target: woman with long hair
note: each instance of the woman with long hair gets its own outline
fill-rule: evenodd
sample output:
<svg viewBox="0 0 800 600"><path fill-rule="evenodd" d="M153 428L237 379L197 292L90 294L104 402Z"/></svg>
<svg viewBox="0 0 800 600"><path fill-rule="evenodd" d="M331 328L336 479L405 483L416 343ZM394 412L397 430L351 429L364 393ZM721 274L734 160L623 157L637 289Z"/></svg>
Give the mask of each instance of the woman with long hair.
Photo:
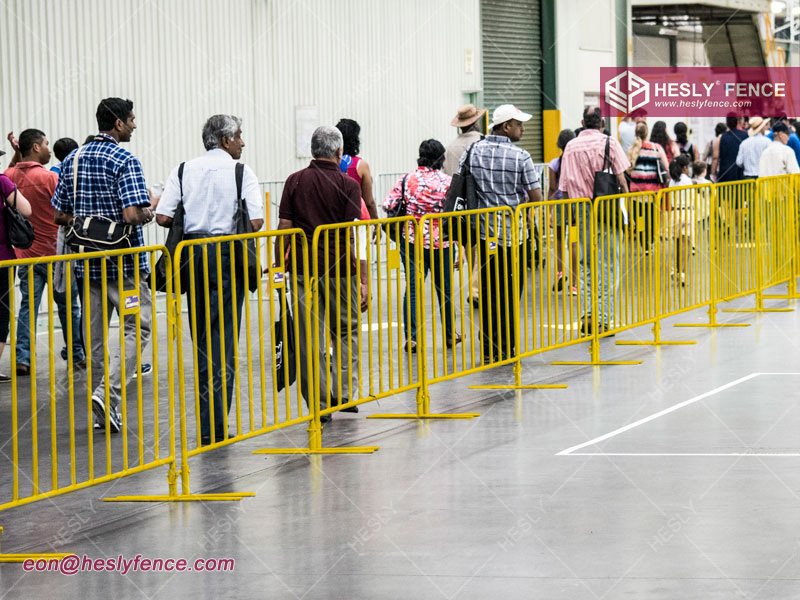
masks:
<svg viewBox="0 0 800 600"><path fill-rule="evenodd" d="M650 141L659 145L663 148L666 155L667 161L669 163L680 154L678 147L670 137L667 131L666 123L663 121L657 121L653 126L650 136Z"/></svg>
<svg viewBox="0 0 800 600"><path fill-rule="evenodd" d="M679 121L674 125L673 130L676 136L676 141L680 154L688 155L692 163L699 160L699 151L696 145L691 142L688 137L689 131L686 123Z"/></svg>
<svg viewBox="0 0 800 600"><path fill-rule="evenodd" d="M631 164L627 174L630 192L656 192L666 186L669 165L663 148L658 144L647 140L648 128L646 122L639 122L636 127L634 141L628 152L628 158ZM654 211L653 203L645 199L634 200L632 207L637 212L634 221L642 219L644 223L644 231L639 232L639 237L647 252L653 240L654 230Z"/></svg>
<svg viewBox="0 0 800 600"><path fill-rule="evenodd" d="M343 155L340 165L340 170L356 181L361 188L362 202L362 220L366 220L366 218L377 219L378 215L373 196L371 171L368 162L359 156L360 148L360 126L355 120L343 118L336 125L343 137Z"/></svg>

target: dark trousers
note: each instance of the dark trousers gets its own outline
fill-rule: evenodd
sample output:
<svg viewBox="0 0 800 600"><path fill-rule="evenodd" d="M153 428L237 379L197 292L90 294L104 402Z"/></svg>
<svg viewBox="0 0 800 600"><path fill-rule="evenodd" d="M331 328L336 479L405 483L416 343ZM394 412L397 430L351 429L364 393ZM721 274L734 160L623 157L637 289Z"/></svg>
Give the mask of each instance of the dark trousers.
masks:
<svg viewBox="0 0 800 600"><path fill-rule="evenodd" d="M211 369L213 389L214 442L224 440L226 416L229 412L234 395L235 368L234 353L237 347L244 295L244 285L241 277L237 277L235 291L232 280L233 267L230 256L230 247L228 243L221 244L221 280L218 279L216 249L217 244L208 244L208 290L204 286L203 246L195 246L193 264L195 292L193 298L187 281L190 326L197 350L198 362L196 366L198 381L201 438L211 440L211 413L209 399L209 371L208 348L209 342L211 347ZM185 239L210 236L190 233ZM206 320L206 306L209 312L210 319ZM223 372L225 376L225 384L223 393ZM234 323L234 306L237 319ZM222 350L225 354L223 365Z"/></svg>
<svg viewBox="0 0 800 600"><path fill-rule="evenodd" d="M432 276L442 315L444 340L449 340L454 334L452 323L451 281L452 269L451 249L447 248L430 250L422 248L423 282L427 275L432 269ZM417 335L416 306L416 279L414 275L415 261L415 244L409 244L408 251L408 263L406 257L405 242L400 242L400 249L401 260L406 273L406 277L408 284L403 303L403 315L406 339L416 341Z"/></svg>
<svg viewBox="0 0 800 600"><path fill-rule="evenodd" d="M521 256L522 248L507 247L498 243L494 252L485 241L481 240L478 245L478 260L481 266L480 278L481 296L481 331L483 355L483 360L493 362L514 356L516 343L515 335L514 304L519 302L519 297L513 297L513 277L521 277L521 273L514 274L512 260L515 251Z"/></svg>

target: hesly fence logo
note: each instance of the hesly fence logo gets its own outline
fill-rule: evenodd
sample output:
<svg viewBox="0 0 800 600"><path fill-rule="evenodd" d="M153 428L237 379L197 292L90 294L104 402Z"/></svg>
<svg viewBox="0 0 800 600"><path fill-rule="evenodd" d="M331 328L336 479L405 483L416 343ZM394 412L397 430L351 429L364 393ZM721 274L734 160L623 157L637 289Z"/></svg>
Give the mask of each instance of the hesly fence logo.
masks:
<svg viewBox="0 0 800 600"><path fill-rule="evenodd" d="M721 118L731 116L741 117L785 115L800 115L800 67L752 67L730 68L690 67L637 67L633 69L601 66L599 88L602 92L599 99L601 113L606 117L630 116L635 117L672 117L685 119L689 116Z"/></svg>
<svg viewBox="0 0 800 600"><path fill-rule="evenodd" d="M607 104L625 113L629 113L647 104L650 99L650 86L648 82L632 72L626 70L605 83L605 100ZM625 86L623 89L623 82Z"/></svg>

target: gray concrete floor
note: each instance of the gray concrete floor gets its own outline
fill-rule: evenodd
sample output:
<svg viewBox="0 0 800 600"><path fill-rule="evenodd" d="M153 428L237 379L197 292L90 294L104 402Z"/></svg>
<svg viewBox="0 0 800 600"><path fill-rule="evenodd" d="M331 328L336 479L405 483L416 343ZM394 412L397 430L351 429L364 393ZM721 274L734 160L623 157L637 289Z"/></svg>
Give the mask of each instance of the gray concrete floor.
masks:
<svg viewBox="0 0 800 600"><path fill-rule="evenodd" d="M257 495L237 503L155 504L108 504L99 499L122 493L165 492L164 468L0 513L4 551L68 551L94 558L123 556L235 558L233 573L83 573L70 577L55 573L25 573L20 565L0 565L0 598L70 597L101 598L489 598L791 598L800 591L800 460L798 388L800 381L799 312L757 315L727 314L723 318L754 325L716 330L671 328L673 322L698 322L705 316L698 311L665 322L664 339L698 339L698 345L656 348L614 346L612 340L602 342L601 357L644 360L643 365L585 368L548 366L549 361L588 359L585 344L524 360L524 382L564 382L569 389L497 393L467 389L473 383L512 383L510 366L431 387L433 410L481 412L478 419L428 422L364 420L365 414L413 410L412 394L367 404L358 415L337 414L322 436L326 446L379 445L374 455L299 457L251 455L256 448L304 445L306 436L303 426L273 433L191 459L193 491L255 491ZM614 339L648 338L650 331L641 327ZM750 297L730 306L752 306Z"/></svg>

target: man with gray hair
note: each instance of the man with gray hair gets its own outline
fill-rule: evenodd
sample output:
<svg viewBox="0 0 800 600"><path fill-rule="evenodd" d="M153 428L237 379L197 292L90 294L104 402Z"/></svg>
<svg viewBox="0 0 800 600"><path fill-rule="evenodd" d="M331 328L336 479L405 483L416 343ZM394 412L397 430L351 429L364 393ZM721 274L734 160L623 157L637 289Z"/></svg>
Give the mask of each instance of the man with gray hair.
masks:
<svg viewBox="0 0 800 600"><path fill-rule="evenodd" d="M180 202L184 207L184 239L199 239L236 234L237 189L241 190L255 232L263 226L264 210L257 178L250 168L237 162L245 145L242 139L241 119L231 115L214 115L207 120L201 134L206 153L175 168L170 175L156 210L157 224L169 228ZM226 423L234 392L235 360L245 290L243 269L237 269L235 290L232 281L233 270L229 243L220 243L220 265L217 264L217 243L208 243L207 248L207 266L208 288L204 286L203 246L196 246L191 267L194 272L195 292L188 299L189 316L198 356L196 367L202 445L217 443L229 438ZM209 387L213 390L213 429L211 423ZM244 245L236 244L235 253L240 259ZM211 369L210 375L207 354L210 337ZM182 288L188 290L190 281L181 281ZM221 355L223 349L225 360L223 365ZM207 323L206 310L210 313ZM225 388L222 382L225 372Z"/></svg>
<svg viewBox="0 0 800 600"><path fill-rule="evenodd" d="M319 278L317 282L318 313L311 313L312 330L309 334L312 344L317 330L319 342L311 361L319 371L318 388L313 392L319 394L321 409L354 401L359 360L358 333L360 327L359 308L365 311L367 300L367 268L362 260L360 272L361 282L356 279L355 243L352 229L341 228L327 231L326 236L320 236L317 253ZM279 229L300 228L305 234L310 249L316 227L360 220L361 191L357 183L338 169L343 151L343 137L336 127L322 126L313 131L311 143L312 161L308 167L290 175L285 184L279 210ZM300 312L295 318L299 323L299 337L297 345L300 359L300 388L307 403L312 401L309 383L313 375L308 372L306 356L313 350L307 345L304 314L312 311L311 290L304 274L297 273L296 293ZM329 386L328 359L335 365L341 364L341 373L334 366L333 380ZM308 259L309 277L313 275L313 255ZM328 340L333 344L334 355L330 360L328 356ZM282 252L279 237L276 241L276 257ZM347 412L358 412L358 406L350 406ZM298 255L296 265L301 269L302 257ZM345 254L349 237L351 253ZM327 414L321 422L331 420ZM292 265L291 256L286 265ZM332 313L326 318L326 309Z"/></svg>

